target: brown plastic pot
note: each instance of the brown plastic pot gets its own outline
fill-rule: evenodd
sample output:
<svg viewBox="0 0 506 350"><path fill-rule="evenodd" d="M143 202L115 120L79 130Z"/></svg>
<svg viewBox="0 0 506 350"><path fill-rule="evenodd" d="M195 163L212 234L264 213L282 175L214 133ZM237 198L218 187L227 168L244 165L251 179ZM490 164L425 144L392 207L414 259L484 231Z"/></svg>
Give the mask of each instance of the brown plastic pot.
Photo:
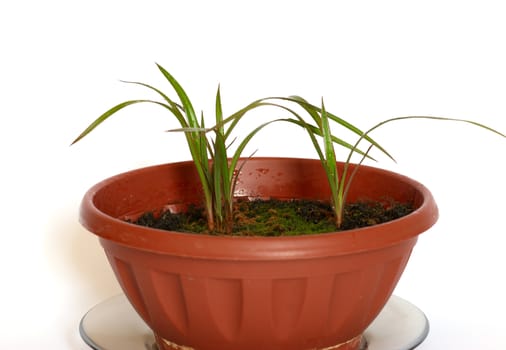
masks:
<svg viewBox="0 0 506 350"><path fill-rule="evenodd" d="M247 237L213 236L162 231L138 226L125 222L145 212L169 207L174 210L202 200L196 172L191 162L181 162L139 169L112 177L92 187L83 198L80 216L81 224L98 236L122 288L136 310L154 332L160 349L238 350L259 350L357 349L364 331L379 313L389 298L405 267L419 235L435 223L439 214L431 193L421 184L404 176L371 167L361 166L355 178L348 200L391 198L414 203L416 210L403 218L375 226L342 232L292 237ZM284 158L254 158L247 161L241 172L236 191L237 196L288 199L298 198L327 199L330 191L319 160Z"/></svg>

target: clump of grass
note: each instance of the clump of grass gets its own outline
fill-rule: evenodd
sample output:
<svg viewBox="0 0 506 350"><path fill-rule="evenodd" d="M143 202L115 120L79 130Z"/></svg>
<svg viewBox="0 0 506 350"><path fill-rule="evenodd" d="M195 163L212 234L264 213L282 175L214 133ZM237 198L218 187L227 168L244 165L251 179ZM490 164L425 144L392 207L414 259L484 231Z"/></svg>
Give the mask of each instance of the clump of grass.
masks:
<svg viewBox="0 0 506 350"><path fill-rule="evenodd" d="M267 125L281 121L290 122L304 127L308 132L312 140L316 143L316 136L322 136L320 126L306 121L294 107L301 107L317 124L320 120L318 114L319 108L298 97L269 97L256 100L248 104L236 112L225 118L223 114L221 95L219 86L216 92L214 126L208 128L203 113L198 118L192 102L186 92L176 79L161 65L156 65L168 82L177 96L177 102L159 89L142 82L124 82L144 87L159 96L161 100L143 99L131 100L120 103L114 106L101 115L88 126L71 144L78 142L111 116L129 106L141 103L155 104L167 110L178 122L179 127L168 131L175 132L184 132L189 150L200 180L204 195L204 201L208 230L214 232L231 234L233 226L233 197L236 180L244 161L240 159L245 148L254 136ZM287 113L292 117L286 118L273 118L244 133L244 137L240 142L233 139L231 135L238 124L249 112L260 107L274 107L279 110ZM363 135L362 131L348 122L333 116L335 121L358 135ZM338 137L326 135L334 143L352 149L351 145ZM234 140L237 145L234 151L231 147ZM354 152L363 153L355 147ZM368 136L364 137L375 144Z"/></svg>
<svg viewBox="0 0 506 350"><path fill-rule="evenodd" d="M356 142L350 149L342 174L339 174L336 163L336 155L334 147L334 137L331 132L330 121L335 121L336 117L326 111L322 99L321 108L316 108L310 105L307 106L307 111L315 121L319 130L315 131L312 126L302 123L296 123L307 130L324 168L330 187L332 204L335 215L335 222L337 227L341 228L343 224L345 210L346 198L356 172L373 147L381 147L368 136L371 132L384 125L396 121L418 119L458 122L470 124L494 133L505 138L506 136L498 131L488 126L469 120L454 118L431 116L408 116L391 118L380 122L365 132L362 133ZM362 156L358 164L351 173L349 172L352 156L356 153L360 153ZM358 146L364 140L369 142L369 146L365 152L359 151ZM314 136L316 134L323 138L323 148L317 141ZM394 160L392 156L382 148L379 149L390 158Z"/></svg>

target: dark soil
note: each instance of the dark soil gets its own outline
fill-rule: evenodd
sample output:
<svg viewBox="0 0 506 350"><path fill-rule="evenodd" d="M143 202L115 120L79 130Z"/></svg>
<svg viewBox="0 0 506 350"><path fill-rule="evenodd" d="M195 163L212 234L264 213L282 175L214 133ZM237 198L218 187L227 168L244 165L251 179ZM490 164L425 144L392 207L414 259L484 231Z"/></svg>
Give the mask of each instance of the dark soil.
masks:
<svg viewBox="0 0 506 350"><path fill-rule="evenodd" d="M334 215L329 204L321 201L299 200L284 201L276 200L262 200L248 201L244 200L235 202L233 235L252 236L273 236L296 235L340 231L369 226L393 220L409 214L413 210L411 205L389 201L381 202L362 202L347 204L345 208L344 219L341 228L337 229L335 224ZM155 228L181 232L188 232L209 234L207 227L205 215L202 208L193 206L183 213L172 213L168 211L157 216L150 212L141 216L135 223L141 225Z"/></svg>

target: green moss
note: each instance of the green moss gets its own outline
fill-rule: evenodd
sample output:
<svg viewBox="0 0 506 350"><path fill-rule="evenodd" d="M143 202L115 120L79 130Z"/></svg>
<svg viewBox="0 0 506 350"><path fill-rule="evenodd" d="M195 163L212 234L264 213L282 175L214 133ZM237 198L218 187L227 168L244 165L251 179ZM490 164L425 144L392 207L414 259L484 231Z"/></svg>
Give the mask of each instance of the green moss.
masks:
<svg viewBox="0 0 506 350"><path fill-rule="evenodd" d="M382 203L378 202L362 202L347 204L345 208L344 222L340 229L336 228L332 209L328 203L319 201L303 200L292 200L288 201L274 200L257 200L253 201L239 201L235 203L234 214L234 224L233 229L234 235L251 236L287 236L331 232L369 226L396 219L412 212L412 206L388 201ZM205 217L202 208L191 206L186 213L174 213L166 212L157 217L152 213L145 213L135 223L150 227L181 232L205 233L209 234Z"/></svg>

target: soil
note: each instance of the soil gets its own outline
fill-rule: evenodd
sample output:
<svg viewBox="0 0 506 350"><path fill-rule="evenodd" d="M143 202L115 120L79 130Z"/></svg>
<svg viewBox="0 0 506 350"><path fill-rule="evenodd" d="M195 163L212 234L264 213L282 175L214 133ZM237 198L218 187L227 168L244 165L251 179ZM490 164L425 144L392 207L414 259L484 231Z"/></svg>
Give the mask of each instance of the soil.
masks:
<svg viewBox="0 0 506 350"><path fill-rule="evenodd" d="M326 202L307 200L292 200L288 201L274 200L258 200L250 201L242 200L235 203L233 234L241 236L282 236L321 233L347 230L379 224L399 218L408 214L413 211L412 205L390 201L378 202L360 202L347 204L345 207L343 223L339 230L335 224L334 216L331 206ZM208 230L204 211L199 207L191 206L185 213L172 213L168 211L158 216L151 212L145 213L133 223L145 226L172 231L211 234Z"/></svg>

